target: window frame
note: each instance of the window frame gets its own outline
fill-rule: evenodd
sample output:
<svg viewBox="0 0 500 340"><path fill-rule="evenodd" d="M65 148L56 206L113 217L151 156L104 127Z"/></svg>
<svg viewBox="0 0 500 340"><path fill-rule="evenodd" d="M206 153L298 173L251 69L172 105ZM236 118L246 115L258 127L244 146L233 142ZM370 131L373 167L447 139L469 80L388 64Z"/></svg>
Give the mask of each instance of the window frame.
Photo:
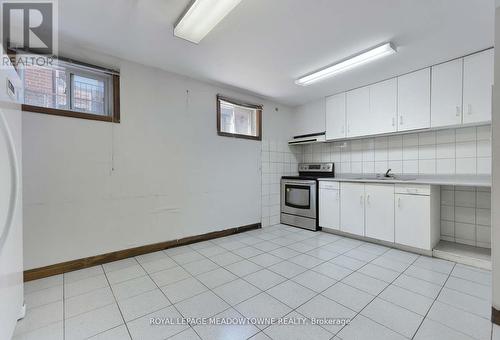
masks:
<svg viewBox="0 0 500 340"><path fill-rule="evenodd" d="M226 97L222 95L218 94L216 97L217 115L217 134L220 136L238 138L254 140L262 141L262 116L263 106L254 104L247 103L242 101ZM256 110L256 128L257 136L226 132L221 130L221 101L229 103L233 105Z"/></svg>
<svg viewBox="0 0 500 340"><path fill-rule="evenodd" d="M38 106L22 103L22 111L46 114L67 117L116 123L120 123L120 77L118 72L102 68L98 66L82 63L67 59L58 58L65 63L66 79L68 96L66 109L53 108ZM104 81L105 86L104 107L109 114L105 115L88 112L80 111L72 109L74 96L72 83L74 74L75 75Z"/></svg>

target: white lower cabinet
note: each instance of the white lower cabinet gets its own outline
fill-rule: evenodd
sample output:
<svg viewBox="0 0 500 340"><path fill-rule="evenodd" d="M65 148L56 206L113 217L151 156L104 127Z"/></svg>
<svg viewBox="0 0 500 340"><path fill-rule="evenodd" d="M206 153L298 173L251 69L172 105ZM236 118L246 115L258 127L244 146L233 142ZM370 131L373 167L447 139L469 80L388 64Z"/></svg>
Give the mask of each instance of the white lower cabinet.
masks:
<svg viewBox="0 0 500 340"><path fill-rule="evenodd" d="M319 187L319 226L323 228L338 230L340 229L340 197L339 182L324 182L320 182Z"/></svg>
<svg viewBox="0 0 500 340"><path fill-rule="evenodd" d="M397 185L395 199L395 243L416 248L427 250L432 250L439 240L439 190L431 186L407 186Z"/></svg>
<svg viewBox="0 0 500 340"><path fill-rule="evenodd" d="M426 251L432 251L440 237L440 193L439 186L402 184L347 182L320 181L319 188L319 227L331 229L369 238Z"/></svg>
<svg viewBox="0 0 500 340"><path fill-rule="evenodd" d="M365 184L365 191L366 202L365 209L365 236L372 238L389 242L394 242L394 237L395 233L394 228L394 185L390 184Z"/></svg>
<svg viewBox="0 0 500 340"><path fill-rule="evenodd" d="M364 212L365 200L365 187L364 183L349 183L345 182L340 184L341 192L341 200L340 204L341 208L341 218L340 229L341 231L357 235L364 236L364 228L365 216Z"/></svg>

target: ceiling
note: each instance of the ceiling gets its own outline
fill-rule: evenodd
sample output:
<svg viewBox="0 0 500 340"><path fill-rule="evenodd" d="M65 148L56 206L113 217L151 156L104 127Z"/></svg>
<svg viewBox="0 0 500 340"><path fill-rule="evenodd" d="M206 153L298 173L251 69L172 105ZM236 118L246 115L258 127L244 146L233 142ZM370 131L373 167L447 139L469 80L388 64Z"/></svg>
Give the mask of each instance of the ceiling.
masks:
<svg viewBox="0 0 500 340"><path fill-rule="evenodd" d="M173 37L173 25L190 0L60 0L59 5L59 30L61 40L76 42L90 49L198 79L237 88L291 106L302 104L335 93L384 79L492 46L494 41L494 0L244 0L197 45ZM307 87L295 85L294 80L298 77L385 41L392 41L398 48L398 53Z"/></svg>

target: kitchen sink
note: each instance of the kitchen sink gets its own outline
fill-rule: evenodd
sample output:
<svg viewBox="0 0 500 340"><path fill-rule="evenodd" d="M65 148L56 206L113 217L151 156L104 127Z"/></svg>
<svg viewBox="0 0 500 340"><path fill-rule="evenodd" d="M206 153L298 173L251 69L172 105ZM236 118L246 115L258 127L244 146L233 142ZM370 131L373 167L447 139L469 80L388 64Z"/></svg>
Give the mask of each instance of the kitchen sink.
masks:
<svg viewBox="0 0 500 340"><path fill-rule="evenodd" d="M392 180L399 181L411 181L416 180L416 177L400 176L384 177L386 176L381 175L379 176L369 176L353 178L356 180L373 180L390 181L394 181Z"/></svg>

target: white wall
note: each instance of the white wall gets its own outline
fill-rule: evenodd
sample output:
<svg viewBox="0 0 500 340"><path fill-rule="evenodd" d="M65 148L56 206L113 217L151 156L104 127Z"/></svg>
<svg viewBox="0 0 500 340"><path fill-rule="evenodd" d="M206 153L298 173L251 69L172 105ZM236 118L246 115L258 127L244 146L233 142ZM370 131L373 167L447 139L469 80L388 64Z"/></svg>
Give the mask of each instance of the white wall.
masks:
<svg viewBox="0 0 500 340"><path fill-rule="evenodd" d="M492 141L493 158L492 159L492 223L492 245L493 295L493 307L500 311L500 210L495 208L500 204L500 116L500 49L495 49L495 77L493 95L493 104L492 127L493 134ZM497 0L497 5L495 17L495 46L500 46L500 12L499 3Z"/></svg>
<svg viewBox="0 0 500 340"><path fill-rule="evenodd" d="M289 109L269 102L138 64L117 60L112 63L121 69L121 124L115 124L23 112L25 241L25 269L33 268L132 247L254 223L261 222L261 143L257 141L219 137L216 132L215 97L217 93L264 105L263 120L264 139L283 142L287 140L291 131L286 118L290 113Z"/></svg>

